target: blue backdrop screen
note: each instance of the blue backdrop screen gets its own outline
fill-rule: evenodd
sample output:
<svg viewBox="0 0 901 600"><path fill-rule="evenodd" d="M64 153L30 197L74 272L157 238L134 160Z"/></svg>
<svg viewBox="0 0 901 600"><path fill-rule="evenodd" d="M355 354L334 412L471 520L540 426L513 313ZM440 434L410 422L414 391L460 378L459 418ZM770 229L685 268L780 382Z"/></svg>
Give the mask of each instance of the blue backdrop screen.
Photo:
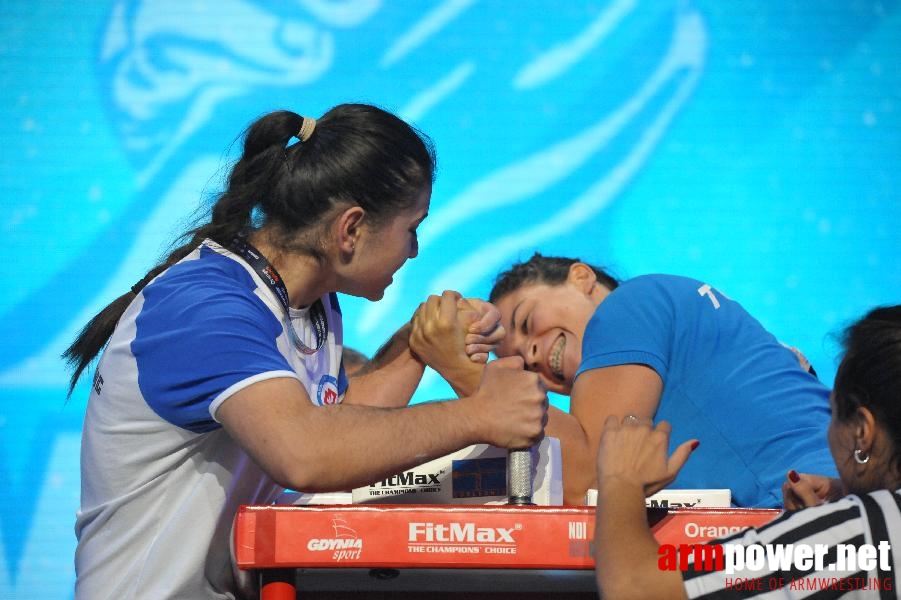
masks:
<svg viewBox="0 0 901 600"><path fill-rule="evenodd" d="M416 124L436 141L440 165L429 218L421 229L421 254L402 269L382 302L343 298L347 344L372 354L427 295L449 288L484 297L497 271L534 253L573 255L606 267L622 278L653 272L684 274L707 281L741 302L783 341L801 348L831 385L837 349L831 335L873 305L900 302L899 234L901 230L901 11L894 0L819 1L619 0L567 2L444 0L381 2L377 0L266 2L259 0L89 2L7 0L0 9L0 185L5 256L0 269L0 598L68 598L72 596L75 511L79 493L79 436L89 377L66 399L67 376L59 355L89 318L143 275L221 185L243 127L265 112L282 107L315 117L342 101L380 104ZM451 395L438 377L428 374L414 401Z"/></svg>

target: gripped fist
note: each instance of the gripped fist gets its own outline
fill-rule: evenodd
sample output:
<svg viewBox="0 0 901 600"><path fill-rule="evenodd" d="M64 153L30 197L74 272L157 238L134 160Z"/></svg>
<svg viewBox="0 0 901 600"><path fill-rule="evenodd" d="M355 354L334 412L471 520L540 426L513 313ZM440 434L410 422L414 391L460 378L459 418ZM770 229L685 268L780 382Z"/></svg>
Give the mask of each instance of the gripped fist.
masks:
<svg viewBox="0 0 901 600"><path fill-rule="evenodd" d="M548 400L546 392L537 375L523 369L524 363L520 357L506 357L489 362L485 367L478 391L472 398L477 402L478 416L485 428L485 441L495 446L514 449L530 447L541 440L547 420Z"/></svg>

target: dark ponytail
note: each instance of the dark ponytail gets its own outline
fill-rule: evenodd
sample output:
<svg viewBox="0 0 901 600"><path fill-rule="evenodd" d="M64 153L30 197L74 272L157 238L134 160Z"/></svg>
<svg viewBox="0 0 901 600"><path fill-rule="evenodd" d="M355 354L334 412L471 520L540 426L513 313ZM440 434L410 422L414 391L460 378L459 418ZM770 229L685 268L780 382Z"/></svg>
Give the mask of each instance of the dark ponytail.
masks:
<svg viewBox="0 0 901 600"><path fill-rule="evenodd" d="M391 113L370 105L345 104L334 107L318 120L307 120L292 111L275 111L260 118L245 131L242 155L232 168L225 190L211 208L209 220L179 237L175 242L184 241L128 291L110 303L88 323L62 356L73 371L68 392L70 396L84 370L97 356L109 340L121 315L139 292L149 281L188 255L206 238L227 246L238 235L258 226L268 226L273 234L272 240L282 245L284 250L322 258L322 248L309 240L302 242L297 234L321 227L328 212L337 206L360 205L374 223L384 222L412 206L422 189L433 181L435 173L435 154L430 139ZM305 130L305 141L300 141L302 125Z"/></svg>

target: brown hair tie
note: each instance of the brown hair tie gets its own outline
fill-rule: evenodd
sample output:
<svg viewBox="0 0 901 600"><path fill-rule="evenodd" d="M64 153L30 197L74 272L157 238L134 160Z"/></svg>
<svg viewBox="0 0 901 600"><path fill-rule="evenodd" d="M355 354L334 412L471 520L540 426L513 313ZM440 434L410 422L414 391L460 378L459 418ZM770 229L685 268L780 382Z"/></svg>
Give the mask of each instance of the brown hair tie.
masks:
<svg viewBox="0 0 901 600"><path fill-rule="evenodd" d="M310 138L314 131L316 124L316 119L309 117L302 117L302 123L299 131L295 136L302 142L306 142Z"/></svg>

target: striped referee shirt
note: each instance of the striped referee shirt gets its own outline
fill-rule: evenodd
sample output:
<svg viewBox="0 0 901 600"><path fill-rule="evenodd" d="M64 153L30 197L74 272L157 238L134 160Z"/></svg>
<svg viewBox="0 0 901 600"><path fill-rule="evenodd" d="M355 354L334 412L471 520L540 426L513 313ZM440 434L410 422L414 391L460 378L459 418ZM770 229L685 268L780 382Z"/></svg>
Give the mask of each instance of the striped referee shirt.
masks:
<svg viewBox="0 0 901 600"><path fill-rule="evenodd" d="M693 557L689 561L688 569L682 572L688 598L718 599L723 598L757 598L763 600L779 598L809 598L816 599L841 598L901 598L894 570L901 560L901 491L880 490L866 495L850 495L838 501L802 510L786 512L768 525L711 542L722 545L726 561L723 570L710 570L710 565L694 565ZM801 546L806 546L822 556L820 570L812 560L799 560L800 553L791 554ZM730 564L728 555L733 552L735 556ZM796 558L785 561L785 556Z"/></svg>

